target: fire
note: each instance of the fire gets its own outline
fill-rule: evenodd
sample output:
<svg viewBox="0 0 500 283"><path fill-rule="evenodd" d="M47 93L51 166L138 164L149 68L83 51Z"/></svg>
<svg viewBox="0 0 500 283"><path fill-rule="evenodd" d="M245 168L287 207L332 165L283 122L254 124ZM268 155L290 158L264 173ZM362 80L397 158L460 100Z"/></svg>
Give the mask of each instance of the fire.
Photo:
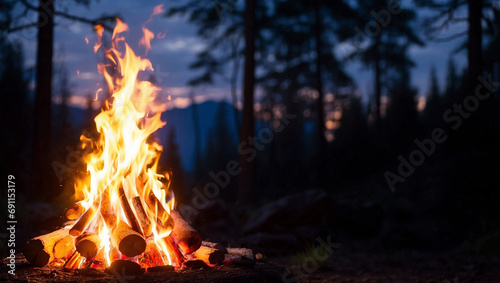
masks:
<svg viewBox="0 0 500 283"><path fill-rule="evenodd" d="M125 258L147 266L173 264L165 239L170 233L174 225L169 215L175 204L173 193L169 188L169 174L158 174L158 163L163 146L151 140L151 134L166 124L160 118L162 112L166 110L166 105L156 101L161 89L150 82L138 79L141 72L154 70L149 60L136 55L126 42L123 33L128 31L128 25L118 19L112 35L110 48L106 48L103 42L104 27L100 26L95 27L98 38L94 48L95 53L104 50L106 62L98 64L98 71L105 77L111 96L104 108L94 119L99 136L96 141L82 135L81 140L84 146L92 149L90 154L85 157L89 178L76 183L76 194L84 211L69 232L80 244L86 236L90 245L97 240L97 253L90 264L109 266L113 260ZM146 53L151 48L150 41L155 35L143 25L144 36L139 44L146 46ZM153 16L163 12L163 7L157 6L146 24L150 22ZM88 258L84 262L80 260L78 266L87 264Z"/></svg>

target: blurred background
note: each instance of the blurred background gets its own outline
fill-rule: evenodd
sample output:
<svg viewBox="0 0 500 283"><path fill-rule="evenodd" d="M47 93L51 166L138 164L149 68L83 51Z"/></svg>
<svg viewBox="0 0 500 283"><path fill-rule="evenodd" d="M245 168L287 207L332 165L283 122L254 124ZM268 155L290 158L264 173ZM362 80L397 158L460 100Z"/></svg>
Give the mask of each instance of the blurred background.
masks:
<svg viewBox="0 0 500 283"><path fill-rule="evenodd" d="M156 34L148 56L155 70L147 74L147 79L162 87L162 96L171 97L162 119L168 123L152 137L164 145L160 168L170 173L179 209L207 239L252 247L271 255L295 255L315 245L315 238L333 236L341 245L367 250L455 250L479 252L500 252L499 184L500 158L499 64L500 0L444 1L323 0L306 1L256 0L140 1L42 0L0 1L0 75L1 173L16 176L16 215L25 232L18 238L20 243L63 221L59 216L65 207L73 203L74 180L86 172L78 147L80 135L97 135L93 121L109 94L99 90L106 83L95 67L103 60L103 53L94 53L95 25L105 25L104 41L109 40L116 16L128 24L127 41L142 57L146 51L137 44L142 34L141 28L157 5L163 4L164 11L146 26ZM1 190L2 200L6 200L7 190ZM0 209L3 220L8 209Z"/></svg>

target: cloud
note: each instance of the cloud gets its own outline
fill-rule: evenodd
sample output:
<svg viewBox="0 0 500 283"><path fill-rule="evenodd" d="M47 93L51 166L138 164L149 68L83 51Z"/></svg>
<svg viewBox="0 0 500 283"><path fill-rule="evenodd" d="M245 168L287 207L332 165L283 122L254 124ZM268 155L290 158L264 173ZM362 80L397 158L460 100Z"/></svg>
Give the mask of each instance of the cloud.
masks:
<svg viewBox="0 0 500 283"><path fill-rule="evenodd" d="M99 73L95 72L80 72L78 79L85 80L99 80L103 78Z"/></svg>
<svg viewBox="0 0 500 283"><path fill-rule="evenodd" d="M195 53L193 52L198 52L202 51L205 47L205 44L200 40L194 37L187 37L183 38L179 38L174 40L170 40L162 42L158 48L156 50L159 52L164 51L174 52L187 51Z"/></svg>

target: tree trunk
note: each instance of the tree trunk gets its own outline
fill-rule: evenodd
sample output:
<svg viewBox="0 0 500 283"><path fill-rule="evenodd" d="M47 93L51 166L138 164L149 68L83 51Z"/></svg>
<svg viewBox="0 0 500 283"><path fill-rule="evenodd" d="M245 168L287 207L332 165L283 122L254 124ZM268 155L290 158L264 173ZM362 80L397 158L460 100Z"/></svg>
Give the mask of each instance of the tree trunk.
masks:
<svg viewBox="0 0 500 283"><path fill-rule="evenodd" d="M381 119L381 87L382 89L381 82L381 77L380 60L381 62L379 50L380 42L380 35L377 35L375 39L375 45L376 43L375 50L375 83L375 89L376 111L376 124L378 129L380 129Z"/></svg>
<svg viewBox="0 0 500 283"><path fill-rule="evenodd" d="M256 0L246 0L244 20L245 24L244 30L245 42L245 49L244 53L245 57L243 93L243 106L242 123L240 135L240 140L242 143L246 141L247 146L251 148L256 152L254 145L248 144L248 137L254 137L254 114L253 110L254 98L255 70L255 60L254 56L255 50L255 35L256 31L255 24L255 18ZM241 152L241 162L242 170L239 182L238 203L252 204L254 200L255 180L255 158L248 160L251 156L244 154L245 150Z"/></svg>
<svg viewBox="0 0 500 283"><path fill-rule="evenodd" d="M201 177L202 173L201 164L202 164L201 157L201 134L199 122L198 107L195 100L193 91L192 93L191 91L189 95L190 96L192 112L193 125L195 140L195 177L196 181L197 181L201 180L202 176Z"/></svg>
<svg viewBox="0 0 500 283"><path fill-rule="evenodd" d="M468 0L469 9L468 10L468 19L469 23L468 36L468 74L470 83L474 82L481 73L482 71L482 31L481 24L482 12L483 0Z"/></svg>
<svg viewBox="0 0 500 283"><path fill-rule="evenodd" d="M34 119L33 167L33 177L34 185L39 189L33 192L37 197L32 199L40 200L44 198L43 192L47 192L48 181L46 168L51 168L49 155L50 147L51 125L51 103L52 81L53 36L54 22L53 18L54 14L54 5L53 0L40 0L38 38L36 74L35 108Z"/></svg>
<svg viewBox="0 0 500 283"><path fill-rule="evenodd" d="M315 17L316 21L315 26L316 55L316 87L318 92L317 105L317 124L318 162L319 160L317 174L321 186L324 182L325 173L326 167L326 151L325 128L324 99L322 75L322 70L321 57L323 46L322 37L322 33L321 0L315 0Z"/></svg>
<svg viewBox="0 0 500 283"><path fill-rule="evenodd" d="M239 76L240 64L240 55L238 51L239 42L241 37L238 37L232 44L231 48L232 48L233 71L231 77L230 81L231 87L231 95L233 108L233 112L235 124L237 132L239 132L240 126L239 110L236 108L238 100L237 97L237 84Z"/></svg>

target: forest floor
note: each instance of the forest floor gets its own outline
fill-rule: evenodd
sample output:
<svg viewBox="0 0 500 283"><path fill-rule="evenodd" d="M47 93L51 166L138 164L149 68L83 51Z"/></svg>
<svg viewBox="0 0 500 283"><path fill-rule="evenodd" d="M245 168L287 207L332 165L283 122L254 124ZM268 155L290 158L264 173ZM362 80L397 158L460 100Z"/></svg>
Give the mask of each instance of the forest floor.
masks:
<svg viewBox="0 0 500 283"><path fill-rule="evenodd" d="M130 276L103 272L95 270L70 270L61 268L47 267L37 268L29 266L20 254L18 261L16 275L12 276L7 273L8 267L3 263L1 267L0 281L19 282L420 282L427 283L434 282L439 283L480 282L500 282L500 255L473 254L458 251L454 252L417 252L413 251L371 252L352 251L345 247L339 247L327 261L313 263L312 259L304 259L303 264L293 264L290 257L269 258L267 263L259 262L253 267L230 267L224 266L201 270L190 270L148 273Z"/></svg>
<svg viewBox="0 0 500 283"><path fill-rule="evenodd" d="M477 254L459 251L449 252L421 252L405 250L386 252L371 252L353 251L341 246L335 252L325 263L318 262L318 267L316 271L312 270L315 265L305 260L300 264L290 264L290 258L280 258L273 261L285 265L287 269L295 274L295 278L289 276L283 281L294 282L425 282L448 283L471 282L500 282L500 254Z"/></svg>

